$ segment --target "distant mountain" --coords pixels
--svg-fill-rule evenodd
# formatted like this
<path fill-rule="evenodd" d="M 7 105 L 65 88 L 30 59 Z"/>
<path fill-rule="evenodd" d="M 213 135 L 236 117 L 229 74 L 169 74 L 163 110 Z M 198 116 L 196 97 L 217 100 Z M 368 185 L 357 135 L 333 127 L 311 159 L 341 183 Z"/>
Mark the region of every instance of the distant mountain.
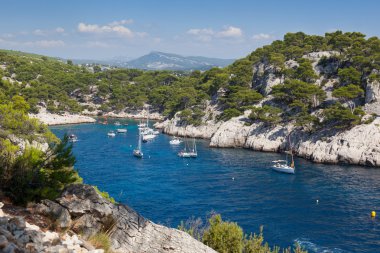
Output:
<path fill-rule="evenodd" d="M 160 52 L 152 52 L 148 54 L 133 60 L 127 62 L 123 67 L 143 69 L 150 70 L 205 70 L 209 69 L 213 67 L 224 67 L 230 64 L 235 60 L 231 59 L 223 59 L 211 58 L 195 56 L 189 56 L 187 57 L 179 55 Z"/>

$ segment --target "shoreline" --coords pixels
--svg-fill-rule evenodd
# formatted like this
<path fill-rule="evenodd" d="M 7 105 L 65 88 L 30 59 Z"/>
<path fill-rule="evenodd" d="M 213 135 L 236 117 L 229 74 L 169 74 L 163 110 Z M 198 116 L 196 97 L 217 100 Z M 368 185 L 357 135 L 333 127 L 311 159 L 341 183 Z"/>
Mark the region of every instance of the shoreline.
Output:
<path fill-rule="evenodd" d="M 78 124 L 93 123 L 98 122 L 98 119 L 104 117 L 116 119 L 131 119 L 138 120 L 147 119 L 147 115 L 146 112 L 136 113 L 138 114 L 124 113 L 115 113 L 111 112 L 101 116 L 85 113 L 77 114 L 73 114 L 66 112 L 63 114 L 56 114 L 48 112 L 45 108 L 40 108 L 39 113 L 35 114 L 29 114 L 30 119 L 31 118 L 37 119 L 41 122 L 49 126 Z M 149 116 L 149 120 L 158 121 L 165 119 L 160 113 L 154 113 Z"/>

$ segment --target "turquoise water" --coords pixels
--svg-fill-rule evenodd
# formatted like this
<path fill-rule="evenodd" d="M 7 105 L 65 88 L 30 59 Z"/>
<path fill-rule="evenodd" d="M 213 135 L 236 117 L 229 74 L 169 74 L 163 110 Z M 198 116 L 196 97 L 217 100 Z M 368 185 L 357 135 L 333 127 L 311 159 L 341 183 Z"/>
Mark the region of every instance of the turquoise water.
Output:
<path fill-rule="evenodd" d="M 296 159 L 297 173 L 293 175 L 279 174 L 268 169 L 272 160 L 284 158 L 279 154 L 255 152 L 242 149 L 217 149 L 208 147 L 208 141 L 197 140 L 198 159 L 185 159 L 175 156 L 180 147 L 169 146 L 170 136 L 162 134 L 150 143 L 143 143 L 144 159 L 140 160 L 132 156 L 132 152 L 137 143 L 137 122 L 128 120 L 128 134 L 119 134 L 113 138 L 107 137 L 107 132 L 118 128 L 117 126 L 92 124 L 50 127 L 61 138 L 65 132 L 77 134 L 79 141 L 73 145 L 77 160 L 76 167 L 86 183 L 96 185 L 102 190 L 108 191 L 117 201 L 127 204 L 146 217 L 156 222 L 176 228 L 180 221 L 192 216 L 205 218 L 211 210 L 221 213 L 224 219 L 238 222 L 246 232 L 258 232 L 260 226 L 264 225 L 264 237 L 269 243 L 284 247 L 298 242 L 312 252 L 380 252 L 380 170 L 357 166 L 343 166 L 314 164 L 302 159 Z M 376 210 L 379 217 L 372 219 L 370 215 L 371 210 Z"/>

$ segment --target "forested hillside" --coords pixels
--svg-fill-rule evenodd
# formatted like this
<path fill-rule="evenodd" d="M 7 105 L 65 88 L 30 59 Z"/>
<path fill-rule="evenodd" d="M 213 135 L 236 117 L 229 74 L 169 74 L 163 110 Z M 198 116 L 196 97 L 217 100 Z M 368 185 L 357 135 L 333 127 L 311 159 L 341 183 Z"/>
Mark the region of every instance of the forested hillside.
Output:
<path fill-rule="evenodd" d="M 182 111 L 179 115 L 182 124 L 201 125 L 205 120 L 205 109 L 208 103 L 217 104 L 217 111 L 207 117 L 219 120 L 226 120 L 242 114 L 247 108 L 252 110 L 249 118 L 253 121 L 259 120 L 271 124 L 296 119 L 297 124 L 312 129 L 323 126 L 348 127 L 361 123 L 365 113 L 363 109 L 364 104 L 376 101 L 376 89 L 371 86 L 380 80 L 380 41 L 377 37 L 368 38 L 359 32 L 345 33 L 339 32 L 327 33 L 323 36 L 307 35 L 301 32 L 286 34 L 283 40 L 277 40 L 270 45 L 259 48 L 246 57 L 225 68 L 216 68 L 203 72 L 144 71 L 132 69 L 102 69 L 97 66 L 91 68 L 73 65 L 71 61 L 63 62 L 48 57 L 5 51 L 1 51 L 0 58 L 2 79 L 0 93 L 1 100 L 10 99 L 16 95 L 22 95 L 30 106 L 30 112 L 37 112 L 37 105 L 45 106 L 48 111 L 57 113 L 65 111 L 78 112 L 96 112 L 100 114 L 111 111 L 139 110 L 146 104 L 150 104 L 152 108 L 169 117 L 173 117 L 177 112 Z"/>

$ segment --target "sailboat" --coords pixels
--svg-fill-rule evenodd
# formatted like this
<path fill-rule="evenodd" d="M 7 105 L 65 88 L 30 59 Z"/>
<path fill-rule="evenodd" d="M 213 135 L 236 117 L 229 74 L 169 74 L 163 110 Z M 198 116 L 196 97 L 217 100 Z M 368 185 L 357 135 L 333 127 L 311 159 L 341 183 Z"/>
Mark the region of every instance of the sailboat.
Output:
<path fill-rule="evenodd" d="M 184 149 L 179 152 L 178 151 L 178 156 L 184 158 L 196 158 L 197 156 L 197 152 L 195 139 L 193 137 L 193 146 L 191 150 L 187 150 L 187 144 L 185 141 L 185 145 Z"/>
<path fill-rule="evenodd" d="M 133 155 L 138 158 L 143 158 L 143 153 L 141 149 L 141 140 L 142 142 L 141 130 L 139 129 L 138 145 L 138 147 L 137 148 L 133 150 Z"/>
<path fill-rule="evenodd" d="M 146 126 L 143 130 L 142 135 L 142 140 L 143 142 L 147 142 L 154 139 L 156 136 L 155 131 L 149 127 L 149 106 L 147 110 L 147 115 Z"/>
<path fill-rule="evenodd" d="M 285 152 L 286 154 L 286 160 L 276 160 L 271 162 L 274 163 L 271 168 L 275 171 L 283 173 L 291 174 L 295 174 L 295 168 L 294 157 L 292 149 L 292 148 L 289 149 L 291 150 Z M 292 156 L 291 157 L 291 161 L 289 165 L 288 156 L 288 155 Z M 289 138 L 290 147 L 291 147 L 290 137 Z"/>

